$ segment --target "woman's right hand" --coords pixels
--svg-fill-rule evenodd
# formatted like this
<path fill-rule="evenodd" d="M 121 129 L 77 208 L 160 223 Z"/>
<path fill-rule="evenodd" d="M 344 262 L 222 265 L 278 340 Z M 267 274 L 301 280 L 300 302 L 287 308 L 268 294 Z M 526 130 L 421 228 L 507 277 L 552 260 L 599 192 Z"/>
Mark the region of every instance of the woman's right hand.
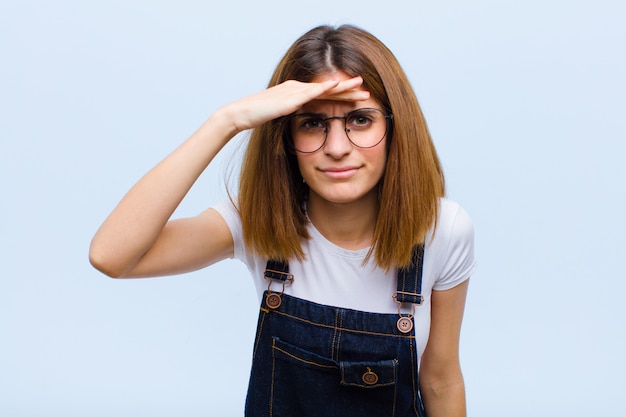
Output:
<path fill-rule="evenodd" d="M 270 120 L 293 113 L 308 102 L 315 100 L 329 100 L 352 101 L 368 100 L 370 93 L 361 88 L 363 81 L 361 77 L 355 77 L 344 81 L 332 80 L 307 83 L 293 80 L 289 80 L 260 92 L 228 104 L 221 109 L 232 121 L 235 130 L 239 132 L 256 127 Z"/>

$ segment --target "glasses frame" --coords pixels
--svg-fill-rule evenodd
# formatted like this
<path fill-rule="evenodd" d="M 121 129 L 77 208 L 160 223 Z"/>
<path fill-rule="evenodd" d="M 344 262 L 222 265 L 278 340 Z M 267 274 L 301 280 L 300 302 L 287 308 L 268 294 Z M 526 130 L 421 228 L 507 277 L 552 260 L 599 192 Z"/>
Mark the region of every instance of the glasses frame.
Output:
<path fill-rule="evenodd" d="M 324 132 L 324 139 L 319 147 L 311 151 L 303 151 L 296 148 L 294 142 L 293 133 L 291 133 L 291 119 L 292 119 L 298 116 L 320 116 L 314 113 L 301 113 L 299 114 L 295 113 L 290 116 L 288 125 L 290 130 L 290 144 L 292 149 L 297 152 L 304 154 L 309 154 L 314 153 L 323 148 L 328 138 L 329 122 L 336 119 L 343 119 L 343 129 L 346 134 L 346 136 L 352 145 L 361 149 L 370 149 L 380 144 L 387 135 L 389 131 L 389 124 L 393 119 L 393 114 L 389 113 L 385 114 L 384 110 L 376 108 L 365 107 L 356 109 L 349 112 L 344 116 L 333 116 L 325 118 L 319 117 L 319 121 L 323 122 L 325 127 Z M 349 134 L 350 130 L 347 126 L 347 119 L 351 117 L 353 114 L 365 110 L 374 110 L 383 114 L 385 121 L 385 132 L 378 142 L 369 146 L 361 146 L 357 144 L 350 138 Z"/>

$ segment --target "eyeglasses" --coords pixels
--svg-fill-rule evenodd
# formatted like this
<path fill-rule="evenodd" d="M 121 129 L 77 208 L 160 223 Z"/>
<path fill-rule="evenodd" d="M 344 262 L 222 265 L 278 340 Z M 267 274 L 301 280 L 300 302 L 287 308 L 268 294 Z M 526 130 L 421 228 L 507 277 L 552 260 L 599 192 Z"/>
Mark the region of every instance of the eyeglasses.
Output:
<path fill-rule="evenodd" d="M 351 111 L 344 116 L 334 116 L 325 118 L 320 114 L 309 113 L 295 114 L 290 117 L 293 149 L 302 153 L 314 153 L 323 147 L 326 141 L 331 121 L 337 119 L 344 119 L 344 130 L 350 142 L 358 148 L 371 148 L 379 144 L 385 138 L 388 128 L 388 122 L 393 119 L 393 114 L 385 114 L 382 110 L 374 108 L 362 108 Z"/>

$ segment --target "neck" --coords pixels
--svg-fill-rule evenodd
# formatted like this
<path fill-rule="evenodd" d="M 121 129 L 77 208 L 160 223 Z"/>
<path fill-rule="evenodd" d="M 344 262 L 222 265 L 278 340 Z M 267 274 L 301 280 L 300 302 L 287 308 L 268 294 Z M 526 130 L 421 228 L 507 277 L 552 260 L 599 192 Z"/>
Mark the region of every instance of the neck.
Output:
<path fill-rule="evenodd" d="M 351 203 L 333 203 L 311 194 L 307 203 L 307 211 L 309 219 L 319 232 L 327 239 L 338 246 L 351 250 L 363 249 L 372 245 L 375 226 L 378 213 L 378 202 L 376 194 L 371 192 L 371 196 Z"/>

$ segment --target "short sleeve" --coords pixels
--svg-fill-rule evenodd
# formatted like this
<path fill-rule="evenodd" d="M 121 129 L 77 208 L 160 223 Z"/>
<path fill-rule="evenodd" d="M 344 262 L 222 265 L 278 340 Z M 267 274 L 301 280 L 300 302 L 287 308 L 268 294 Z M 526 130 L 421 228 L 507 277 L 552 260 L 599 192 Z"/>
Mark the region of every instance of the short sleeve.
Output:
<path fill-rule="evenodd" d="M 243 259 L 245 255 L 245 251 L 243 246 L 243 236 L 241 219 L 237 209 L 231 200 L 227 199 L 211 207 L 213 209 L 217 211 L 223 218 L 230 230 L 234 244 L 234 259 Z"/>
<path fill-rule="evenodd" d="M 444 249 L 440 254 L 439 264 L 441 268 L 433 288 L 435 290 L 444 290 L 452 288 L 467 280 L 472 275 L 476 268 L 476 262 L 474 254 L 474 227 L 471 219 L 467 212 L 457 205 L 446 202 L 442 207 L 442 217 L 440 221 L 441 230 L 437 230 L 436 234 L 443 233 L 444 237 L 443 242 L 445 242 Z"/>

